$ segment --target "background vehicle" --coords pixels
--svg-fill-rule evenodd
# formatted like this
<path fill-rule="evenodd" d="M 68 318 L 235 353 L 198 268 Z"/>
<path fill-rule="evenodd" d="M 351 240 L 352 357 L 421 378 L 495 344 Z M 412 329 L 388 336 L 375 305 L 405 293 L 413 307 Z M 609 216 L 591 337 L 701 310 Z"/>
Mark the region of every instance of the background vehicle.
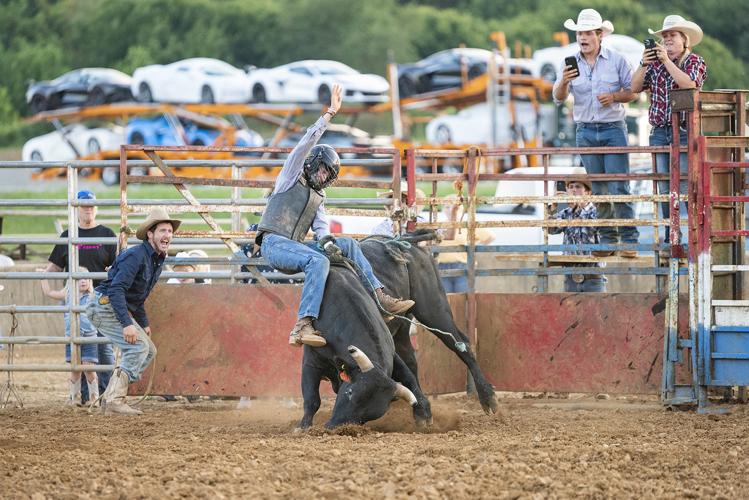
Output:
<path fill-rule="evenodd" d="M 318 143 L 327 144 L 333 147 L 374 147 L 389 148 L 393 146 L 388 136 L 377 136 L 373 137 L 367 132 L 361 129 L 349 125 L 330 123 Z M 304 131 L 299 131 L 287 135 L 278 143 L 278 147 L 294 147 L 304 135 Z M 342 158 L 353 158 L 357 156 L 352 153 L 343 153 Z"/>
<path fill-rule="evenodd" d="M 399 96 L 403 98 L 418 94 L 449 88 L 456 88 L 462 86 L 462 77 L 463 65 L 465 65 L 468 80 L 486 73 L 488 63 L 492 54 L 490 50 L 474 48 L 456 48 L 437 52 L 416 63 L 402 64 L 398 66 L 398 74 Z M 533 65 L 530 60 L 520 59 L 510 59 L 510 72 L 519 74 L 532 75 Z M 504 58 L 496 56 L 497 64 L 500 65 L 504 63 Z"/>
<path fill-rule="evenodd" d="M 343 90 L 345 102 L 357 102 L 370 103 L 383 102 L 388 99 L 389 84 L 383 77 L 373 74 L 363 74 L 342 63 L 329 60 L 303 60 L 268 69 L 254 69 L 249 72 L 250 86 L 252 90 L 252 100 L 256 102 L 319 102 L 326 105 L 330 102 L 331 90 L 334 84 L 340 84 Z"/>
<path fill-rule="evenodd" d="M 251 87 L 247 75 L 241 70 L 220 60 L 207 58 L 191 58 L 164 65 L 152 65 L 139 68 L 134 71 L 131 89 L 134 96 L 142 102 L 207 103 L 244 103 L 249 100 Z"/>
<path fill-rule="evenodd" d="M 130 91 L 131 77 L 117 70 L 105 68 L 84 68 L 69 72 L 51 81 L 43 81 L 32 83 L 26 91 L 26 100 L 31 112 L 35 114 L 42 111 L 85 104 L 90 105 L 98 105 L 111 102 L 132 100 L 132 95 Z"/>
<path fill-rule="evenodd" d="M 157 117 L 132 119 L 128 122 L 125 133 L 125 137 L 128 144 L 143 144 L 167 146 L 180 145 L 212 145 L 220 134 L 219 130 L 201 127 L 186 119 L 162 115 Z M 236 146 L 258 147 L 263 145 L 263 139 L 257 132 L 247 129 L 234 131 Z M 181 136 L 180 127 L 184 132 L 184 137 Z"/>
<path fill-rule="evenodd" d="M 452 115 L 441 115 L 431 120 L 426 127 L 426 138 L 429 143 L 442 144 L 491 144 L 491 107 L 486 103 L 481 103 L 463 109 Z M 515 120 L 512 119 L 511 112 L 507 105 L 496 106 L 498 129 L 495 141 L 496 145 L 506 145 L 519 140 L 526 140 L 535 137 L 544 122 L 544 116 L 555 114 L 552 106 L 541 106 L 541 116 L 537 113 L 532 103 L 525 101 L 513 101 Z M 550 132 L 543 130 L 546 134 Z"/>
<path fill-rule="evenodd" d="M 79 123 L 75 123 L 66 126 L 59 130 L 33 138 L 25 143 L 22 150 L 22 161 L 60 161 L 76 159 L 82 156 L 98 153 L 100 151 L 118 149 L 123 142 L 124 138 L 123 128 L 116 126 L 108 128 L 89 128 Z"/>
<path fill-rule="evenodd" d="M 533 54 L 532 59 L 536 68 L 534 74 L 552 82 L 556 80 L 557 73 L 563 62 L 565 57 L 571 56 L 577 53 L 579 49 L 577 41 L 564 46 L 552 47 L 536 50 Z M 644 45 L 639 41 L 629 36 L 616 34 L 612 34 L 603 37 L 602 42 L 602 46 L 615 50 L 624 56 L 634 70 L 639 65 L 644 49 Z"/>

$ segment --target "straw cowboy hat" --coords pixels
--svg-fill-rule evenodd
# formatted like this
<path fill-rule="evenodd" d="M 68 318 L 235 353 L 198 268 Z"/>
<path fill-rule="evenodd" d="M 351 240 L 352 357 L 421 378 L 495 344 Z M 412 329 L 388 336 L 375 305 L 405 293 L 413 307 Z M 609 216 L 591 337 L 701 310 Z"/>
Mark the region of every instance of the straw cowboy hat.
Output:
<path fill-rule="evenodd" d="M 655 31 L 648 29 L 648 32 L 653 35 L 656 35 L 662 38 L 662 32 L 667 31 L 676 31 L 684 33 L 689 39 L 689 46 L 692 47 L 696 46 L 703 39 L 703 33 L 701 28 L 696 23 L 685 20 L 681 15 L 669 15 L 664 18 L 662 29 Z"/>
<path fill-rule="evenodd" d="M 391 189 L 386 191 L 381 192 L 377 192 L 376 195 L 379 198 L 393 198 L 393 190 Z M 408 190 L 408 184 L 406 180 L 401 183 L 401 198 L 406 198 Z M 416 198 L 424 198 L 427 196 L 422 189 L 415 188 Z"/>
<path fill-rule="evenodd" d="M 604 21 L 599 13 L 593 9 L 584 9 L 579 13 L 576 24 L 572 19 L 567 19 L 564 23 L 564 27 L 569 30 L 578 32 L 581 31 L 593 31 L 598 29 L 602 30 L 604 35 L 611 34 L 614 30 L 614 25 L 608 20 Z"/>
<path fill-rule="evenodd" d="M 565 186 L 572 182 L 579 182 L 584 185 L 588 188 L 588 190 L 592 191 L 592 185 L 591 181 L 587 178 L 581 180 L 576 179 L 572 180 L 572 179 L 565 182 Z M 575 167 L 570 174 L 573 175 L 587 175 L 587 171 L 582 167 Z"/>
<path fill-rule="evenodd" d="M 162 222 L 170 222 L 175 232 L 181 224 L 181 220 L 172 219 L 164 208 L 154 208 L 149 213 L 145 221 L 139 225 L 136 231 L 136 237 L 141 240 L 147 240 L 147 232 L 156 225 Z"/>

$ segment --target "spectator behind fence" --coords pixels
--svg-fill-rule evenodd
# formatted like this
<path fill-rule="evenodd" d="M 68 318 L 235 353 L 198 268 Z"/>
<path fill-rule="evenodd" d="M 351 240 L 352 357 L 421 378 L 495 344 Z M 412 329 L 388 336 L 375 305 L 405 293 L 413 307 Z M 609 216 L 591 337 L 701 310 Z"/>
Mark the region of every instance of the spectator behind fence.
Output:
<path fill-rule="evenodd" d="M 420 214 L 423 206 L 416 204 L 411 208 L 406 205 L 407 201 L 408 183 L 404 180 L 401 184 L 401 200 L 400 209 L 403 210 L 404 215 L 401 220 L 401 234 L 405 233 L 406 229 L 406 222 L 409 220 L 421 220 Z M 393 219 L 396 214 L 396 209 L 395 205 L 385 205 L 385 209 L 387 216 L 371 230 L 371 234 L 376 235 L 393 237 L 397 236 Z M 393 198 L 393 190 L 392 189 L 382 192 L 377 192 L 377 198 Z M 421 189 L 415 188 L 415 196 L 418 200 L 427 197 Z"/>
<path fill-rule="evenodd" d="M 78 250 L 79 264 L 92 272 L 104 272 L 114 263 L 117 253 L 116 244 L 88 243 L 79 243 L 75 245 Z M 111 229 L 96 222 L 97 206 L 80 206 L 77 210 L 79 238 L 116 238 L 115 234 Z M 49 263 L 45 271 L 50 272 L 68 271 L 68 244 L 57 244 L 48 258 Z M 112 344 L 97 344 L 99 365 L 113 365 L 115 361 Z M 98 372 L 99 393 L 103 392 L 108 384 L 111 372 Z M 95 194 L 89 190 L 82 190 L 77 193 L 76 200 L 96 200 Z M 83 384 L 81 393 L 84 405 L 89 398 L 87 384 Z M 68 238 L 68 230 L 64 230 L 60 235 L 60 238 Z M 93 287 L 97 287 L 101 280 L 93 280 Z M 83 382 L 83 374 L 80 381 Z"/>
<path fill-rule="evenodd" d="M 197 271 L 197 266 L 193 264 L 175 264 L 171 266 L 171 272 L 182 273 L 192 273 Z M 187 284 L 196 282 L 195 278 L 190 277 L 180 278 L 172 277 L 166 282 L 169 284 Z M 188 258 L 192 256 L 187 252 L 178 252 L 175 257 L 176 259 Z"/>
<path fill-rule="evenodd" d="M 82 385 L 81 374 L 75 370 L 70 372 L 68 405 L 85 404 L 81 397 L 81 389 Z M 97 344 L 83 344 L 75 346 L 80 354 L 81 365 L 94 365 L 99 362 Z M 84 308 L 93 299 L 93 284 L 91 279 L 82 279 L 78 281 L 79 304 Z M 70 280 L 67 286 L 59 290 L 51 290 L 47 279 L 41 279 L 41 287 L 45 295 L 51 298 L 62 301 L 62 305 L 68 305 L 68 288 L 71 284 Z M 83 371 L 87 384 L 90 401 L 96 402 L 99 397 L 99 393 L 97 372 L 91 371 Z M 88 319 L 85 314 L 79 314 L 80 338 L 92 338 L 97 336 L 98 332 Z M 71 312 L 64 312 L 65 337 L 71 337 Z M 65 344 L 65 358 L 67 363 L 71 363 L 71 344 Z M 87 268 L 80 268 L 82 272 L 87 272 Z M 37 269 L 39 273 L 45 269 Z"/>
<path fill-rule="evenodd" d="M 664 19 L 662 28 L 658 31 L 648 30 L 650 34 L 658 36 L 661 42 L 656 44 L 654 49 L 645 49 L 642 60 L 632 78 L 632 90 L 636 92 L 646 90 L 650 92 L 649 122 L 652 127 L 649 140 L 651 146 L 671 145 L 673 140 L 671 117 L 671 90 L 676 89 L 701 88 L 707 77 L 707 69 L 704 59 L 690 50 L 702 41 L 703 34 L 700 27 L 678 15 L 669 15 Z M 656 157 L 656 173 L 666 173 L 670 172 L 669 153 L 658 153 Z M 687 144 L 686 117 L 683 112 L 680 117 L 679 141 L 683 145 Z M 687 174 L 687 153 L 680 153 L 680 174 Z M 658 181 L 658 193 L 667 194 L 670 190 L 668 180 Z M 661 207 L 664 220 L 670 218 L 669 202 L 662 202 Z M 686 180 L 681 180 L 679 189 L 682 194 L 686 193 Z M 666 229 L 664 241 L 669 243 L 670 235 Z"/>
<path fill-rule="evenodd" d="M 615 31 L 613 25 L 609 20 L 604 21 L 599 13 L 593 9 L 583 9 L 575 22 L 571 18 L 564 22 L 564 27 L 575 32 L 580 51 L 575 54 L 574 64 L 563 63 L 553 89 L 553 99 L 556 104 L 561 104 L 571 92 L 574 101 L 573 116 L 576 126 L 576 146 L 581 147 L 627 147 L 627 131 L 624 104 L 637 98 L 631 90 L 632 69 L 624 57 L 616 51 L 601 46 L 602 37 Z M 629 160 L 627 154 L 582 155 L 582 163 L 589 174 L 629 174 Z M 601 227 L 601 243 L 617 244 L 620 239 L 624 243 L 637 243 L 639 234 L 635 226 Z M 613 203 L 598 203 L 599 218 L 634 219 L 633 203 L 629 202 Z M 593 194 L 630 195 L 629 181 L 599 181 L 592 184 Z M 624 257 L 636 257 L 636 250 L 620 250 L 620 255 Z M 593 251 L 594 255 L 605 256 L 614 254 L 613 250 Z"/>
<path fill-rule="evenodd" d="M 439 253 L 437 260 L 440 271 L 458 269 L 465 272 L 467 268 L 467 252 L 451 252 L 449 253 Z M 468 240 L 468 230 L 463 228 L 448 228 L 444 230 L 441 245 L 450 246 L 466 245 Z M 446 293 L 466 293 L 469 287 L 466 274 L 459 276 L 442 276 L 441 280 Z M 447 222 L 461 222 L 464 214 L 463 206 L 458 203 L 452 204 L 445 203 L 441 209 Z M 491 231 L 478 227 L 475 231 L 475 240 L 476 244 L 486 245 L 492 242 L 494 237 Z M 451 200 L 458 202 L 461 200 L 456 193 L 446 196 Z"/>
<path fill-rule="evenodd" d="M 566 292 L 606 292 L 606 279 L 604 275 L 585 273 L 583 268 L 580 273 L 565 275 L 564 287 Z M 549 234 L 564 233 L 563 245 L 598 244 L 600 240 L 597 227 L 586 226 L 584 227 L 549 227 Z M 567 207 L 557 212 L 556 207 L 552 206 L 552 211 L 556 212 L 552 217 L 558 220 L 589 220 L 598 218 L 595 204 L 591 202 L 577 202 L 569 203 Z M 591 194 L 592 188 L 589 180 L 571 180 L 566 182 L 566 192 L 558 193 L 572 196 L 583 196 Z M 567 266 L 579 268 L 595 267 L 600 264 L 592 262 L 575 262 Z M 568 250 L 564 250 L 564 255 L 591 255 L 589 250 Z M 575 174 L 585 174 L 585 169 L 575 169 Z"/>

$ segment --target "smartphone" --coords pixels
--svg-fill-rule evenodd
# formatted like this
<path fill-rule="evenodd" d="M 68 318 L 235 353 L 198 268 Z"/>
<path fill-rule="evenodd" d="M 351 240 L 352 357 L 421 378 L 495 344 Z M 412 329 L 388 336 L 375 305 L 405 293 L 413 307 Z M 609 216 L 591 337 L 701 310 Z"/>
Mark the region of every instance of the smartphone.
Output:
<path fill-rule="evenodd" d="M 655 40 L 651 38 L 648 38 L 643 41 L 646 50 L 651 51 L 651 55 L 656 46 Z"/>
<path fill-rule="evenodd" d="M 568 56 L 570 57 L 565 57 L 564 61 L 566 67 L 571 67 L 576 70 L 576 75 L 574 76 L 579 76 L 580 74 L 579 69 L 576 58 L 575 56 Z"/>

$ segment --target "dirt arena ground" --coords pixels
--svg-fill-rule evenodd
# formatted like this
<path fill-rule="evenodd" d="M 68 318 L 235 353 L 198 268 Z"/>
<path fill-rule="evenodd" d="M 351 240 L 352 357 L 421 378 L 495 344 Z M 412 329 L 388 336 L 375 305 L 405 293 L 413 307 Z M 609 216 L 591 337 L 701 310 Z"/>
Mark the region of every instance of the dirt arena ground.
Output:
<path fill-rule="evenodd" d="M 462 394 L 433 399 L 434 426 L 424 433 L 414 428 L 409 409 L 398 401 L 384 417 L 363 427 L 345 427 L 329 433 L 322 425 L 330 413 L 331 401 L 326 401 L 310 433 L 293 432 L 301 413 L 298 400 L 252 400 L 249 408 L 237 410 L 237 401 L 143 402 L 144 416 L 133 418 L 106 418 L 95 412 L 64 406 L 66 374 L 18 374 L 16 379 L 25 407 L 0 409 L 0 497 L 5 498 L 383 498 L 430 498 L 663 497 L 746 498 L 749 494 L 747 475 L 749 468 L 749 414 L 745 406 L 735 405 L 729 415 L 709 416 L 663 410 L 653 398 L 632 397 L 603 400 L 577 394 L 565 399 L 507 395 L 501 399 L 501 415 L 485 416 L 476 401 Z"/>

